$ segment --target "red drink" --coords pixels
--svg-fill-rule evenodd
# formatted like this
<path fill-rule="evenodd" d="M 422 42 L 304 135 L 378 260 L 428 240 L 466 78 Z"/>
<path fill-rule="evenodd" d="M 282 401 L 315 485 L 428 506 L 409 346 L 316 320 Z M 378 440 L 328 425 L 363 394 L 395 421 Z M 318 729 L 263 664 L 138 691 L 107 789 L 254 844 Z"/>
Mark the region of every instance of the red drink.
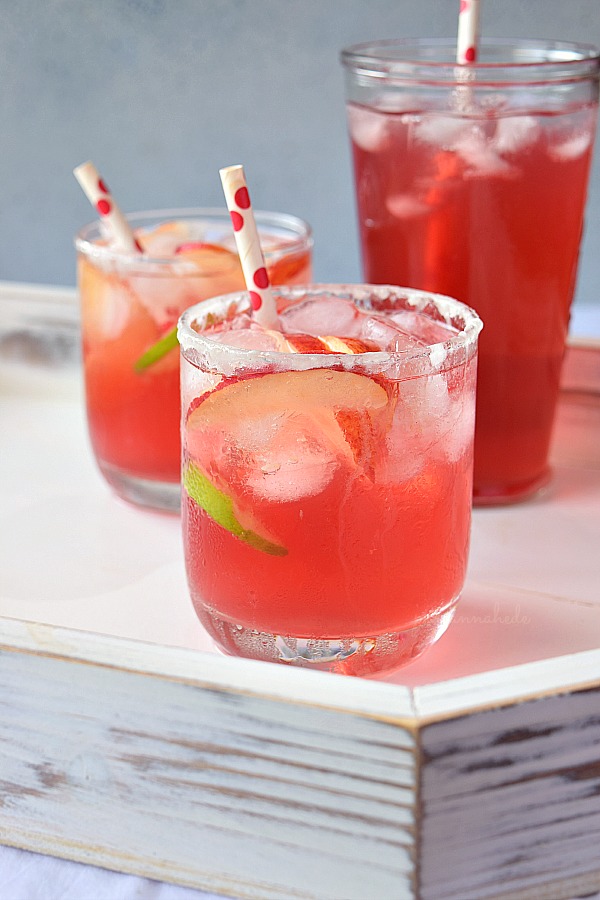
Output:
<path fill-rule="evenodd" d="M 134 217 L 134 223 L 145 222 L 136 233 L 146 253 L 135 257 L 113 251 L 99 238 L 97 227 L 78 241 L 78 277 L 81 300 L 83 351 L 89 432 L 96 459 L 107 480 L 124 498 L 146 505 L 170 509 L 179 509 L 180 450 L 179 356 L 175 332 L 176 321 L 185 308 L 211 296 L 242 288 L 244 283 L 227 213 L 197 211 L 192 217 L 175 216 L 159 222 L 156 216 Z M 259 214 L 259 223 L 266 248 L 267 264 L 273 283 L 303 283 L 310 280 L 310 231 L 300 220 L 274 214 Z"/>
<path fill-rule="evenodd" d="M 358 308 L 348 289 L 332 294 L 312 289 L 310 298 L 303 291 L 280 293 L 281 325 L 286 335 L 261 330 L 243 315 L 198 335 L 189 327 L 200 311 L 188 310 L 179 329 L 183 355 L 182 394 L 185 420 L 183 529 L 189 585 L 195 609 L 208 631 L 227 652 L 358 674 L 394 667 L 414 659 L 447 628 L 464 582 L 469 540 L 477 318 L 447 298 L 439 307 L 429 297 L 397 291 L 357 290 Z M 203 364 L 193 364 L 195 345 L 202 346 Z M 466 333 L 448 324 L 461 318 Z M 414 297 L 426 312 L 413 308 Z M 232 299 L 221 304 L 221 316 Z"/>
<path fill-rule="evenodd" d="M 473 494 L 477 502 L 505 502 L 531 494 L 547 480 L 549 445 L 576 274 L 597 110 L 596 82 L 589 78 L 578 85 L 576 76 L 560 98 L 552 81 L 557 76 L 543 67 L 534 86 L 505 85 L 502 72 L 478 74 L 492 83 L 481 86 L 476 82 L 455 86 L 456 67 L 447 65 L 435 73 L 440 84 L 450 71 L 452 92 L 428 89 L 415 96 L 405 84 L 396 97 L 362 98 L 363 103 L 349 103 L 348 112 L 353 151 L 365 279 L 375 282 L 408 284 L 454 296 L 476 309 L 486 325 L 480 338 Z"/>

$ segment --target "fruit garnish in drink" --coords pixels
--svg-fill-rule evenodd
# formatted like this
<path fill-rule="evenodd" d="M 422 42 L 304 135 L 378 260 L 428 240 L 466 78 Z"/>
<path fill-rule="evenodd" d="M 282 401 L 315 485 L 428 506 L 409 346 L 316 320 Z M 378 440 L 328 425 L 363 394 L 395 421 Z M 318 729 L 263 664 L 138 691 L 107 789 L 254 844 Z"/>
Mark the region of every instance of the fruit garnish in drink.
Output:
<path fill-rule="evenodd" d="M 295 255 L 283 255 L 271 262 L 267 266 L 271 283 L 278 285 L 298 283 L 298 277 L 302 275 L 306 268 L 306 259 L 304 253 L 299 253 Z M 281 251 L 281 246 L 276 250 Z M 268 246 L 265 246 L 265 250 L 268 250 Z M 270 259 L 267 254 L 267 261 Z"/>
<path fill-rule="evenodd" d="M 276 538 L 263 539 L 260 525 L 251 511 L 256 504 L 266 500 L 276 503 L 295 502 L 303 497 L 311 497 L 321 492 L 342 468 L 352 477 L 369 477 L 372 471 L 372 456 L 383 436 L 389 420 L 388 395 L 382 386 L 370 377 L 356 373 L 325 369 L 254 374 L 247 378 L 221 382 L 215 390 L 199 399 L 186 419 L 187 472 L 197 472 L 204 492 L 211 496 L 211 508 L 189 478 L 184 476 L 184 485 L 190 497 L 221 525 L 259 549 L 273 553 Z M 234 528 L 262 535 L 259 539 L 249 540 Z"/>
<path fill-rule="evenodd" d="M 315 336 L 298 333 L 282 335 L 282 343 L 281 350 L 291 352 L 327 354 L 358 354 L 377 351 L 381 348 L 376 342 L 352 337 L 339 337 L 330 335 L 320 336 Z"/>
<path fill-rule="evenodd" d="M 176 247 L 186 240 L 190 240 L 188 223 L 181 220 L 170 220 L 153 226 L 148 230 L 141 228 L 136 231 L 136 237 L 143 249 L 144 254 L 156 259 L 163 258 L 170 258 L 174 253 Z"/>
<path fill-rule="evenodd" d="M 242 526 L 236 517 L 231 498 L 216 488 L 200 471 L 196 466 L 190 463 L 185 467 L 183 475 L 183 485 L 189 496 L 216 522 L 241 540 L 258 550 L 277 556 L 284 556 L 288 553 L 285 548 L 268 540 L 252 530 Z"/>
<path fill-rule="evenodd" d="M 169 331 L 155 343 L 150 346 L 136 361 L 134 365 L 135 371 L 140 372 L 157 362 L 178 345 L 177 338 L 177 326 Z"/>
<path fill-rule="evenodd" d="M 376 352 L 380 349 L 376 342 L 352 337 L 340 337 L 332 335 L 326 335 L 319 338 L 325 344 L 329 351 L 333 353 L 352 354 L 361 354 L 367 352 Z M 287 336 L 289 341 L 291 336 Z"/>
<path fill-rule="evenodd" d="M 185 242 L 176 246 L 174 254 L 180 260 L 192 263 L 200 269 L 202 273 L 211 276 L 238 273 L 241 280 L 242 274 L 239 258 L 235 253 L 222 246 L 203 242 Z"/>
<path fill-rule="evenodd" d="M 170 252 L 174 260 L 190 264 L 189 276 L 194 276 L 197 267 L 197 274 L 203 278 L 210 279 L 211 287 L 209 291 L 217 293 L 222 289 L 229 290 L 231 286 L 230 278 L 239 278 L 241 287 L 242 274 L 238 256 L 226 248 L 215 244 L 195 241 L 190 241 L 171 245 Z M 177 345 L 177 327 L 176 323 L 146 350 L 134 363 L 135 372 L 141 372 L 159 361 Z M 179 223 L 163 223 L 159 228 L 166 229 L 165 236 L 181 238 L 181 232 L 176 227 Z M 190 304 L 206 298 L 196 295 L 190 295 Z M 167 255 L 167 248 L 164 244 L 161 252 Z M 219 281 L 220 278 L 226 279 L 222 286 Z M 167 225 L 174 226 L 166 230 Z"/>

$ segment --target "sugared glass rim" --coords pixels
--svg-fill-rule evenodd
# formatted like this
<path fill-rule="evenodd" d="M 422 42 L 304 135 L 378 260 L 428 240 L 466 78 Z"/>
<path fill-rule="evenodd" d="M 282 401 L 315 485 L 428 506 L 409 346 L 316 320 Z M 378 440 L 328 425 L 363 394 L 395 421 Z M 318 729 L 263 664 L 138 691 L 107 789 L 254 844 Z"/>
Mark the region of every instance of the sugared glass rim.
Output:
<path fill-rule="evenodd" d="M 490 38 L 482 39 L 478 45 L 478 60 L 463 67 L 456 63 L 456 40 L 447 38 L 433 39 L 416 39 L 406 38 L 374 41 L 352 45 L 343 49 L 340 56 L 342 64 L 353 76 L 371 79 L 375 78 L 396 81 L 417 81 L 427 83 L 461 83 L 461 73 L 468 71 L 474 83 L 505 84 L 542 84 L 600 77 L 600 50 L 592 45 L 562 41 Z"/>
<path fill-rule="evenodd" d="M 173 263 L 173 257 L 157 257 L 144 254 L 135 254 L 96 243 L 97 239 L 103 237 L 102 220 L 97 219 L 82 227 L 75 236 L 75 246 L 77 251 L 88 257 L 107 262 L 129 261 L 134 260 L 141 265 L 167 265 Z M 222 224 L 227 231 L 231 230 L 231 238 L 234 234 L 228 209 L 217 207 L 187 207 L 185 208 L 159 209 L 128 213 L 124 216 L 133 227 L 143 226 L 148 224 L 182 219 L 186 220 L 211 221 L 218 225 Z M 310 250 L 313 245 L 312 227 L 304 220 L 292 214 L 260 210 L 254 210 L 254 216 L 260 233 L 260 229 L 287 232 L 286 237 L 296 235 L 296 239 L 285 241 L 285 254 Z M 268 257 L 271 252 L 280 253 L 279 249 L 272 251 L 266 249 L 264 255 Z"/>
<path fill-rule="evenodd" d="M 299 286 L 272 286 L 274 295 L 285 300 L 300 299 L 307 295 L 332 295 L 365 302 L 371 299 L 385 300 L 393 297 L 405 299 L 412 310 L 427 314 L 427 306 L 433 304 L 445 323 L 457 329 L 456 320 L 462 319 L 462 328 L 445 341 L 416 348 L 393 351 L 371 351 L 359 354 L 330 353 L 324 354 L 299 353 L 270 350 L 258 350 L 234 347 L 211 339 L 192 328 L 192 323 L 224 308 L 234 306 L 236 314 L 251 311 L 250 297 L 247 291 L 235 292 L 201 301 L 183 312 L 178 321 L 178 337 L 183 357 L 194 356 L 194 351 L 204 358 L 209 353 L 213 362 L 221 360 L 230 368 L 236 361 L 242 366 L 252 365 L 256 368 L 280 367 L 284 359 L 288 368 L 301 370 L 317 368 L 355 368 L 359 366 L 382 371 L 389 367 L 391 361 L 410 365 L 424 359 L 436 366 L 435 360 L 451 359 L 457 351 L 464 352 L 474 345 L 484 324 L 474 310 L 456 299 L 420 289 L 407 288 L 395 285 L 319 283 Z"/>

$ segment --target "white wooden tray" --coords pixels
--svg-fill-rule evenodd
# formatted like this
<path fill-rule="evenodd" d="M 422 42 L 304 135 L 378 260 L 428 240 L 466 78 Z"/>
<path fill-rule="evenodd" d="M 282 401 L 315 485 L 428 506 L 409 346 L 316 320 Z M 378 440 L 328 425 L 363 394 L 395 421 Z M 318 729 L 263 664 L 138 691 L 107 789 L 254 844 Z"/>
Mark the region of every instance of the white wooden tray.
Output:
<path fill-rule="evenodd" d="M 415 664 L 381 680 L 355 679 L 224 657 L 214 650 L 188 602 L 177 519 L 136 510 L 115 499 L 96 471 L 87 442 L 78 360 L 77 311 L 73 292 L 0 284 L 0 842 L 238 897 L 265 898 L 476 900 L 483 898 L 570 898 L 600 887 L 600 344 L 570 347 L 554 447 L 555 477 L 548 493 L 528 505 L 475 511 L 469 577 L 456 620 L 437 646 Z"/>

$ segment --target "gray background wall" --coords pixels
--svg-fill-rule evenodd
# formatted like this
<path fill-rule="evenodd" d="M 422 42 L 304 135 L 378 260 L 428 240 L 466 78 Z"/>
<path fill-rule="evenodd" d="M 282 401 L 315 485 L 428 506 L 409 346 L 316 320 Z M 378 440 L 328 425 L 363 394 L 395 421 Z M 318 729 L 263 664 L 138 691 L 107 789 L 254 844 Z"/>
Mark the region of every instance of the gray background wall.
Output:
<path fill-rule="evenodd" d="M 66 285 L 74 283 L 73 232 L 94 215 L 70 172 L 75 165 L 92 157 L 125 210 L 182 205 L 223 205 L 218 168 L 239 161 L 245 165 L 255 207 L 296 213 L 313 223 L 316 238 L 315 275 L 318 280 L 355 280 L 360 276 L 349 151 L 346 135 L 339 50 L 347 44 L 376 37 L 455 35 L 458 0 L 20 0 L 0 0 L 0 279 Z M 600 44 L 600 2 L 592 0 L 483 0 L 482 31 L 489 36 L 562 38 Z M 579 304 L 600 302 L 600 154 L 596 152 L 577 298 Z"/>

